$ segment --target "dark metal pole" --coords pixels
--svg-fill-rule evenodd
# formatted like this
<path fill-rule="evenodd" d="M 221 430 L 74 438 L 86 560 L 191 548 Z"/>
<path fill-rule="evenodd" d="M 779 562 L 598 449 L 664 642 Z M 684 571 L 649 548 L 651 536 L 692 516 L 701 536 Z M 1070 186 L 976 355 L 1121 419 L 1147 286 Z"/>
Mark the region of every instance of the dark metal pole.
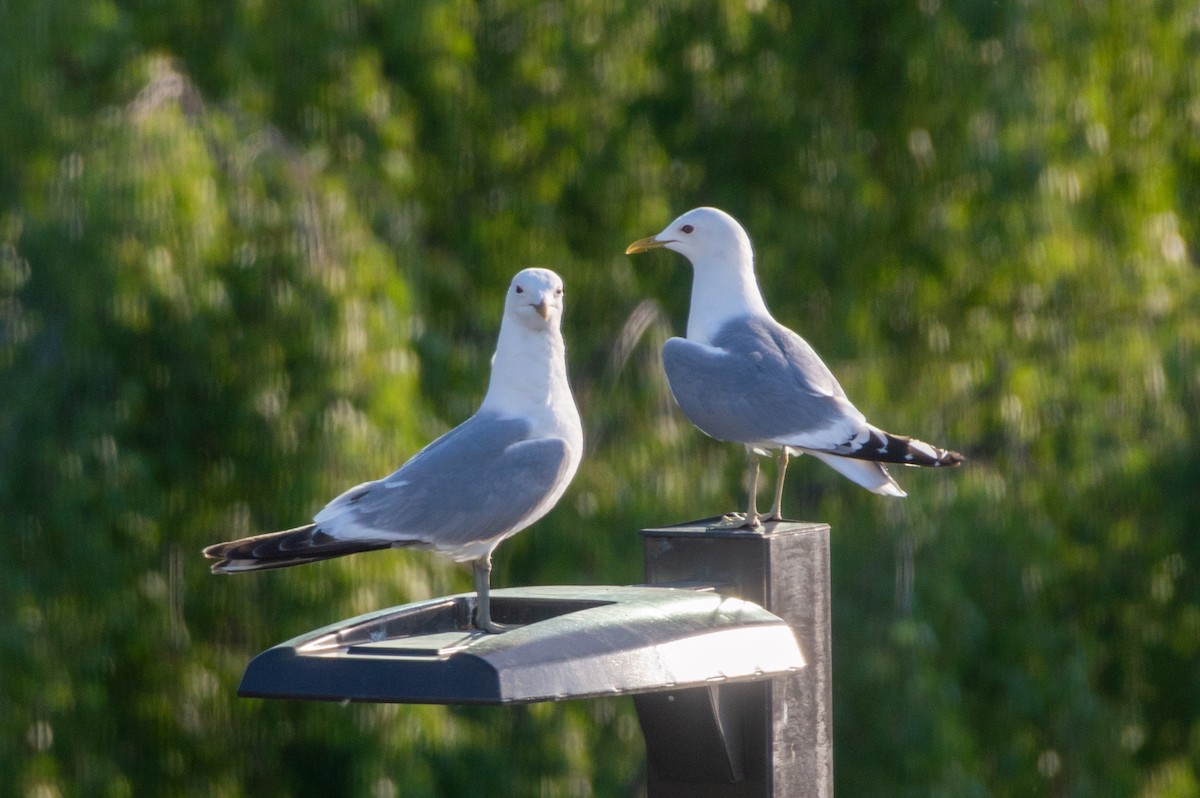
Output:
<path fill-rule="evenodd" d="M 833 795 L 829 543 L 829 525 L 791 522 L 770 523 L 757 530 L 709 530 L 709 520 L 644 531 L 646 582 L 651 585 L 711 585 L 723 594 L 754 602 L 786 621 L 795 633 L 807 665 L 797 673 L 765 681 L 647 694 L 635 697 L 648 753 L 647 798 L 809 798 L 829 798 Z M 717 733 L 689 734 L 702 729 Z"/>

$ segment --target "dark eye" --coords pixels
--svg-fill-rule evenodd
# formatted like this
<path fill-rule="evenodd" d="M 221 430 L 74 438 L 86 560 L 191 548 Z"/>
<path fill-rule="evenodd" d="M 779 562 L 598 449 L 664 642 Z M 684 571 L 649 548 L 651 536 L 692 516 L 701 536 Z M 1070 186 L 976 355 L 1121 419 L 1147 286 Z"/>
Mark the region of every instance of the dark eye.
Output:
<path fill-rule="evenodd" d="M 524 292 L 524 290 L 522 286 L 519 285 L 515 287 L 515 292 L 519 294 Z"/>
<path fill-rule="evenodd" d="M 560 287 L 556 289 L 555 295 L 558 296 L 562 296 L 564 293 L 564 288 Z"/>
<path fill-rule="evenodd" d="M 694 227 L 690 224 L 686 224 L 681 227 L 682 232 L 686 234 L 690 234 L 694 231 Z"/>

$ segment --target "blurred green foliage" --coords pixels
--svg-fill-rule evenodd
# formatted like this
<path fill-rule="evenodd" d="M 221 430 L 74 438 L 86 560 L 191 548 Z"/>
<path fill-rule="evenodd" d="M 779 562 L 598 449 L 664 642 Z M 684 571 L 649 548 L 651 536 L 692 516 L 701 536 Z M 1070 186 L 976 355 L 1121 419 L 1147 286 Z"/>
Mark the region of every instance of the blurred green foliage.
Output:
<path fill-rule="evenodd" d="M 906 2 L 499 0 L 147 2 L 9 0 L 0 7 L 0 493 L 8 546 L 0 585 L 0 795 L 636 795 L 643 751 L 631 705 L 617 700 L 492 710 L 239 701 L 235 683 L 252 653 L 308 629 L 388 604 L 469 588 L 466 572 L 418 553 L 381 554 L 239 578 L 211 577 L 198 549 L 218 539 L 300 523 L 345 486 L 386 473 L 434 435 L 468 416 L 481 398 L 507 280 L 525 265 L 554 267 L 568 283 L 566 338 L 590 454 L 556 512 L 498 550 L 497 584 L 639 581 L 639 528 L 726 511 L 740 502 L 741 454 L 692 430 L 673 407 L 657 362 L 660 342 L 684 325 L 690 274 L 673 254 L 625 258 L 622 247 L 696 204 L 720 205 L 742 220 L 757 245 L 760 279 L 773 312 L 821 350 L 859 406 L 880 426 L 962 449 L 971 459 L 958 473 L 901 473 L 908 500 L 881 500 L 803 458 L 793 465 L 786 511 L 833 524 L 836 792 L 844 796 L 1123 795 L 1158 798 L 1200 795 L 1200 433 L 1200 283 L 1196 275 L 1200 190 L 1200 13 L 1175 0 L 1049 4 L 938 0 Z"/>

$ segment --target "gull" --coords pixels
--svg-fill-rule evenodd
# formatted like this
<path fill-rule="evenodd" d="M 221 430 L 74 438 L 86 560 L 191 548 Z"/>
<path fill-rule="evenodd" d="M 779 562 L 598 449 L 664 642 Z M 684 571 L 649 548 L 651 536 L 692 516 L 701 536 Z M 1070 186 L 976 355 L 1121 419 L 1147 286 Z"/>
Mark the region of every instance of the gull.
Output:
<path fill-rule="evenodd" d="M 878 429 L 852 404 L 834 376 L 810 345 L 797 334 L 776 321 L 768 311 L 755 278 L 752 245 L 743 227 L 730 215 L 716 208 L 700 207 L 681 215 L 658 234 L 631 243 L 626 255 L 663 247 L 683 255 L 693 266 L 693 283 L 686 338 L 669 338 L 663 349 L 664 369 L 677 404 L 693 424 L 713 439 L 744 444 L 748 454 L 749 498 L 747 513 L 727 516 L 721 527 L 757 527 L 763 521 L 781 520 L 783 483 L 790 454 L 810 453 L 856 483 L 878 494 L 899 497 L 906 495 L 882 463 L 932 467 L 957 466 L 963 461 L 960 454 Z M 775 499 L 767 517 L 757 512 L 758 455 L 779 451 Z"/>
<path fill-rule="evenodd" d="M 426 446 L 390 476 L 353 487 L 328 503 L 309 524 L 293 529 L 216 544 L 203 549 L 206 556 L 219 559 L 212 572 L 229 573 L 293 566 L 355 553 L 391 548 L 427 549 L 472 566 L 477 600 L 475 627 L 490 634 L 506 630 L 491 619 L 489 594 L 492 553 L 501 542 L 536 522 L 555 506 L 575 474 L 583 453 L 583 429 L 568 382 L 561 325 L 564 302 L 563 280 L 551 270 L 535 268 L 519 271 L 509 286 L 487 392 L 476 414 Z"/>

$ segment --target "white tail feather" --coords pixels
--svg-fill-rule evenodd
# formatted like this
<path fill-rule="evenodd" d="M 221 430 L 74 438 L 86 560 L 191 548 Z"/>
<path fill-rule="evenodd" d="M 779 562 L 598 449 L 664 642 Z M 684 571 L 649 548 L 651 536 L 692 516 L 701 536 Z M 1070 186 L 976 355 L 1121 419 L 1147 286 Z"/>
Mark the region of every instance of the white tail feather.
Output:
<path fill-rule="evenodd" d="M 812 455 L 857 484 L 877 494 L 898 497 L 906 497 L 906 493 L 891 476 L 883 465 L 870 461 L 848 458 L 817 451 L 803 450 L 808 454 Z"/>

